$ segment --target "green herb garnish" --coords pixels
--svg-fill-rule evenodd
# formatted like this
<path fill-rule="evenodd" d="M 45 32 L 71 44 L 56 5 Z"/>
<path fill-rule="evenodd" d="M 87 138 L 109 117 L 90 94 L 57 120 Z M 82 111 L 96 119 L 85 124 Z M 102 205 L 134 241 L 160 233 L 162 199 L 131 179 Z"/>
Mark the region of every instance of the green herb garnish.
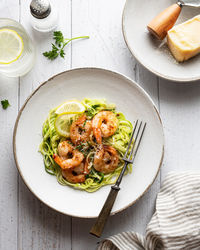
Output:
<path fill-rule="evenodd" d="M 71 145 L 72 145 L 74 144 L 70 141 L 66 141 Z"/>
<path fill-rule="evenodd" d="M 97 109 L 95 108 L 100 107 L 100 104 L 95 104 L 91 106 L 92 108 Z"/>
<path fill-rule="evenodd" d="M 90 148 L 91 147 L 93 146 L 89 143 L 91 142 L 86 141 L 86 142 Z"/>
<path fill-rule="evenodd" d="M 82 148 L 86 145 L 83 143 L 82 143 L 78 145 L 74 148 L 80 151 L 84 149 Z"/>
<path fill-rule="evenodd" d="M 102 182 L 104 178 L 104 174 L 101 172 L 97 171 L 93 168 L 92 168 L 90 173 L 89 176 L 90 177 L 92 177 L 96 183 L 101 183 Z"/>
<path fill-rule="evenodd" d="M 53 60 L 60 56 L 63 58 L 65 57 L 64 47 L 73 40 L 84 38 L 89 38 L 89 36 L 82 36 L 69 39 L 64 37 L 61 31 L 55 31 L 53 34 L 53 39 L 55 40 L 55 44 L 52 43 L 52 50 L 44 52 L 43 55 L 49 59 L 49 60 Z"/>
<path fill-rule="evenodd" d="M 1 103 L 3 109 L 7 109 L 8 107 L 9 105 L 10 107 L 9 101 L 5 99 L 6 100 L 2 100 Z"/>
<path fill-rule="evenodd" d="M 87 156 L 91 149 L 92 148 L 88 145 L 90 145 L 87 141 L 86 143 L 82 143 L 76 146 L 75 149 L 76 149 L 83 153 L 85 157 Z"/>
<path fill-rule="evenodd" d="M 85 127 L 86 123 L 86 119 L 83 124 L 83 127 Z"/>
<path fill-rule="evenodd" d="M 90 108 L 86 110 L 88 118 L 89 117 L 93 117 L 94 115 L 94 110 Z"/>

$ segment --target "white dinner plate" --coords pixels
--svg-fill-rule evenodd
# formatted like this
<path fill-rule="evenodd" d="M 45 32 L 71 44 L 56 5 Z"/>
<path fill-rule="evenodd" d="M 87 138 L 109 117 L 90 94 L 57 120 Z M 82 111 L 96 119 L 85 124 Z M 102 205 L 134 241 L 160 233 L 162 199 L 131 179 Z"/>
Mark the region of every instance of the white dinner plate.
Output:
<path fill-rule="evenodd" d="M 166 38 L 164 41 L 160 41 L 149 34 L 146 27 L 149 22 L 159 13 L 166 8 L 177 1 L 173 0 L 127 0 L 124 9 L 122 21 L 122 25 L 124 37 L 128 47 L 137 60 L 145 67 L 152 72 L 159 76 L 169 80 L 185 82 L 192 81 L 200 79 L 200 54 L 183 63 L 179 63 L 174 59 L 169 50 L 166 43 Z M 196 15 L 200 14 L 200 9 L 198 8 L 183 7 L 183 8 L 179 17 L 176 23 L 181 23 L 195 16 Z"/>
<path fill-rule="evenodd" d="M 110 186 L 104 187 L 93 193 L 88 193 L 84 191 L 76 190 L 68 186 L 63 186 L 58 183 L 56 177 L 45 172 L 42 155 L 37 151 L 42 140 L 42 126 L 49 112 L 49 110 L 68 100 L 75 99 L 81 100 L 86 97 L 89 98 L 106 98 L 108 102 L 115 103 L 118 110 L 123 112 L 129 121 L 133 122 L 139 119 L 147 122 L 147 126 L 145 132 L 139 151 L 135 160 L 132 173 L 124 176 L 119 194 L 112 210 L 112 214 L 116 213 L 128 207 L 144 194 L 154 181 L 162 162 L 164 147 L 164 140 L 162 124 L 158 113 L 152 101 L 142 88 L 132 81 L 124 76 L 114 72 L 102 69 L 92 68 L 84 68 L 71 70 L 58 74 L 39 86 L 28 99 L 20 110 L 16 123 L 14 131 L 14 154 L 17 167 L 24 181 L 29 188 L 39 199 L 52 208 L 65 214 L 78 217 L 97 217 L 110 190 Z"/>

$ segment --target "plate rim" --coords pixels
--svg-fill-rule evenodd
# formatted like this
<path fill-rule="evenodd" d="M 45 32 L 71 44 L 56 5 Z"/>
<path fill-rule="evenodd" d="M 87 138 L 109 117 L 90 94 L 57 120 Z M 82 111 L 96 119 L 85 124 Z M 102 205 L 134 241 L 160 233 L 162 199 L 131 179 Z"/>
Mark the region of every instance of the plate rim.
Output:
<path fill-rule="evenodd" d="M 64 212 L 57 209 L 50 205 L 46 202 L 41 199 L 32 189 L 26 181 L 23 175 L 18 162 L 16 150 L 16 135 L 19 122 L 22 113 L 30 99 L 37 93 L 40 88 L 58 76 L 66 73 L 70 73 L 71 71 L 88 70 L 96 70 L 113 74 L 121 77 L 128 81 L 133 85 L 134 85 L 145 95 L 156 112 L 158 118 L 161 126 L 163 142 L 162 148 L 162 152 L 158 168 L 155 176 L 152 181 L 144 191 L 139 197 L 122 208 L 115 211 L 110 214 L 111 216 L 123 211 L 128 208 L 134 204 L 147 192 L 154 182 L 160 171 L 164 156 L 165 143 L 165 139 L 163 126 L 161 118 L 159 113 L 152 99 L 148 93 L 136 82 L 123 74 L 116 71 L 104 68 L 96 67 L 77 67 L 79 68 L 74 68 L 60 72 L 60 73 L 54 75 L 45 81 L 40 84 L 26 99 L 19 111 L 15 122 L 13 133 L 13 152 L 15 165 L 23 181 L 26 186 L 30 191 L 37 199 L 48 207 L 62 214 L 70 216 L 77 218 L 96 218 L 99 216 L 79 216 Z"/>
<path fill-rule="evenodd" d="M 122 23 L 121 21 L 122 27 L 122 31 L 124 39 L 125 42 L 127 47 L 131 53 L 136 59 L 145 69 L 149 70 L 149 71 L 157 76 L 169 81 L 173 81 L 179 83 L 189 83 L 189 82 L 193 83 L 197 83 L 198 80 L 200 80 L 200 75 L 197 77 L 184 78 L 184 79 L 176 77 L 170 77 L 155 70 L 150 67 L 152 66 L 148 66 L 143 63 L 135 53 L 133 49 L 132 50 L 128 42 L 127 35 L 125 29 L 125 12 L 127 8 L 128 2 L 131 0 L 126 0 L 126 2 L 125 2 L 122 14 Z"/>

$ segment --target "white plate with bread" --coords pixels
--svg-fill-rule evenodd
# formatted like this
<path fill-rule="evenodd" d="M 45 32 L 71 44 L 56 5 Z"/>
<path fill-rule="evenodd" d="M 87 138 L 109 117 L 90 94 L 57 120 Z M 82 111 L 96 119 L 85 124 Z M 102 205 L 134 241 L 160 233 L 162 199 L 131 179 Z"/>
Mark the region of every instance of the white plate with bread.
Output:
<path fill-rule="evenodd" d="M 155 74 L 166 79 L 179 82 L 193 82 L 200 79 L 200 54 L 197 53 L 200 52 L 200 15 L 200 8 L 183 7 L 175 24 L 171 30 L 169 30 L 167 35 L 162 41 L 150 33 L 147 28 L 148 24 L 161 12 L 171 5 L 177 3 L 173 0 L 160 0 L 158 5 L 158 0 L 127 0 L 124 9 L 122 23 L 124 37 L 128 47 L 137 60 L 146 68 Z M 186 22 L 180 26 L 179 24 Z M 189 42 L 189 48 L 188 45 L 188 40 Z"/>

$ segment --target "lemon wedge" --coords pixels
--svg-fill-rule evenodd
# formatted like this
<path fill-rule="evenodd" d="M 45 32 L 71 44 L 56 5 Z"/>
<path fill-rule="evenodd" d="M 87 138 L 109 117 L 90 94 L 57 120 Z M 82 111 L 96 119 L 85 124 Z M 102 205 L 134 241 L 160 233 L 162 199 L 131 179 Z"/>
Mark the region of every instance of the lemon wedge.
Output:
<path fill-rule="evenodd" d="M 70 137 L 70 128 L 72 123 L 76 118 L 77 115 L 76 114 L 72 114 L 64 113 L 60 115 L 56 118 L 55 123 L 55 128 L 58 134 L 67 138 Z"/>
<path fill-rule="evenodd" d="M 85 110 L 85 108 L 83 104 L 81 104 L 81 102 L 74 100 L 70 101 L 69 101 L 62 104 L 58 107 L 55 113 L 59 115 L 64 113 L 67 114 L 65 113 L 72 114 L 79 114 L 84 112 Z"/>
<path fill-rule="evenodd" d="M 24 47 L 23 40 L 19 34 L 15 31 L 10 29 L 0 29 L 0 64 L 9 64 L 17 60 L 21 55 Z"/>
<path fill-rule="evenodd" d="M 64 103 L 59 106 L 55 112 L 58 116 L 55 121 L 55 128 L 58 134 L 65 137 L 70 137 L 70 127 L 72 123 L 77 117 L 77 115 L 82 113 L 86 110 L 85 109 L 84 105 L 80 102 L 76 100 L 72 100 Z"/>

